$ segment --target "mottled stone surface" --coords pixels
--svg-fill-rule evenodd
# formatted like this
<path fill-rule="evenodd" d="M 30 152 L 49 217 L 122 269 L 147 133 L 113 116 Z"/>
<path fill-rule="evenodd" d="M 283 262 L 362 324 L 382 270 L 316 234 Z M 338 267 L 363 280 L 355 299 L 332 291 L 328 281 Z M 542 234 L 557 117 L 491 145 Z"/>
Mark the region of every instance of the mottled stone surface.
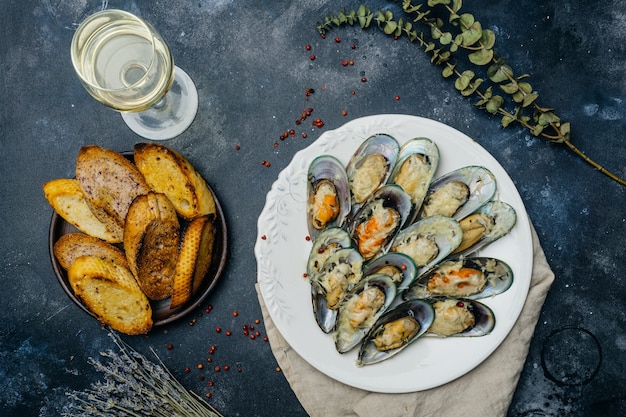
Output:
<path fill-rule="evenodd" d="M 60 414 L 68 390 L 85 388 L 99 377 L 85 360 L 113 346 L 100 325 L 71 302 L 53 276 L 48 249 L 48 229 L 52 212 L 42 195 L 41 184 L 53 178 L 72 176 L 76 154 L 81 145 L 94 143 L 124 152 L 140 139 L 127 129 L 119 115 L 89 97 L 73 72 L 68 51 L 74 29 L 82 19 L 103 6 L 126 9 L 150 20 L 168 42 L 177 63 L 193 77 L 200 97 L 199 114 L 188 131 L 167 143 L 187 156 L 212 185 L 221 200 L 229 227 L 229 264 L 216 290 L 205 303 L 214 309 L 206 314 L 204 305 L 187 318 L 154 331 L 149 337 L 126 338 L 146 354 L 152 346 L 183 383 L 200 394 L 211 392 L 211 401 L 227 416 L 305 416 L 276 364 L 268 344 L 242 335 L 242 325 L 252 325 L 264 333 L 254 287 L 256 267 L 253 250 L 257 220 L 269 188 L 291 157 L 326 131 L 360 116 L 382 113 L 407 113 L 445 122 L 473 138 L 496 157 L 516 183 L 556 277 L 539 322 L 508 417 L 626 416 L 626 282 L 623 275 L 626 268 L 626 188 L 607 178 L 562 145 L 548 143 L 516 125 L 502 130 L 497 120 L 473 106 L 474 99 L 463 99 L 417 46 L 402 39 L 395 41 L 375 29 L 342 28 L 321 40 L 314 25 L 328 13 L 360 4 L 353 1 L 213 1 L 179 2 L 26 0 L 0 3 L 0 63 L 3 81 L 0 96 L 0 171 L 1 297 L 0 325 L 0 416 L 55 416 Z M 497 35 L 496 49 L 519 74 L 527 73 L 543 107 L 553 107 L 562 119 L 572 123 L 572 142 L 589 156 L 622 178 L 626 177 L 626 73 L 626 3 L 620 0 L 587 1 L 467 0 L 463 7 Z M 326 123 L 322 129 L 294 122 L 308 106 Z M 370 8 L 398 8 L 391 3 L 377 0 L 366 3 Z M 280 141 L 281 134 L 295 128 L 295 137 Z M 214 365 L 230 365 L 230 371 L 214 372 Z M 342 59 L 354 60 L 354 65 L 341 66 Z M 316 90 L 306 102 L 305 89 Z"/>

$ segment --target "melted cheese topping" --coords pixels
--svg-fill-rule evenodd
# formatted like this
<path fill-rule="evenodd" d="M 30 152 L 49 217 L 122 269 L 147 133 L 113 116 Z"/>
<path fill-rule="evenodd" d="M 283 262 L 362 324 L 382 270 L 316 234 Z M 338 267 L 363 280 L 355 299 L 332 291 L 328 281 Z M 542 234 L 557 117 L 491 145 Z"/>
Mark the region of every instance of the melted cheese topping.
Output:
<path fill-rule="evenodd" d="M 461 332 L 469 328 L 475 324 L 475 317 L 465 306 L 465 304 L 457 302 L 456 300 L 447 300 L 443 301 L 438 301 L 433 304 L 435 311 L 435 319 L 429 331 L 441 336 L 450 336 Z"/>
<path fill-rule="evenodd" d="M 423 213 L 423 217 L 433 216 L 431 215 L 439 214 L 451 217 L 467 200 L 469 197 L 469 189 L 467 185 L 459 181 L 451 181 L 435 191 L 427 197 L 427 200 L 424 205 Z"/>
<path fill-rule="evenodd" d="M 319 282 L 324 292 L 328 309 L 336 310 L 348 291 L 350 291 L 362 276 L 357 272 L 361 270 L 361 265 L 354 265 L 347 263 L 338 263 L 331 269 L 321 275 Z"/>
<path fill-rule="evenodd" d="M 478 293 L 483 290 L 487 282 L 485 275 L 479 270 L 471 268 L 457 268 L 443 269 L 443 268 L 433 274 L 427 284 L 427 288 L 429 292 L 435 295 L 443 295 L 455 297 L 459 297 L 466 296 Z"/>
<path fill-rule="evenodd" d="M 364 202 L 381 184 L 388 170 L 387 161 L 381 154 L 370 154 L 363 160 L 351 179 L 350 184 L 351 190 L 355 200 L 358 204 Z"/>
<path fill-rule="evenodd" d="M 420 235 L 415 238 L 405 240 L 396 245 L 393 250 L 407 255 L 411 257 L 419 268 L 432 261 L 439 254 L 439 249 L 437 245 L 429 236 Z"/>
<path fill-rule="evenodd" d="M 382 206 L 384 201 L 380 200 L 375 203 L 369 218 L 357 226 L 355 234 L 355 239 L 357 242 L 359 251 L 365 260 L 373 258 L 378 253 L 388 240 L 388 237 L 395 231 L 399 224 L 400 220 L 400 215 L 396 210 Z"/>
<path fill-rule="evenodd" d="M 420 324 L 412 317 L 406 316 L 385 324 L 382 330 L 375 338 L 373 342 L 377 349 L 381 351 L 385 351 L 398 348 L 400 347 L 409 341 L 419 332 Z"/>
<path fill-rule="evenodd" d="M 429 164 L 425 161 L 424 156 L 420 154 L 412 154 L 404 161 L 399 171 L 394 178 L 393 182 L 403 188 L 405 192 L 411 196 L 413 203 L 417 203 L 425 193 L 428 187 L 430 180 L 430 176 L 429 174 L 430 168 Z"/>

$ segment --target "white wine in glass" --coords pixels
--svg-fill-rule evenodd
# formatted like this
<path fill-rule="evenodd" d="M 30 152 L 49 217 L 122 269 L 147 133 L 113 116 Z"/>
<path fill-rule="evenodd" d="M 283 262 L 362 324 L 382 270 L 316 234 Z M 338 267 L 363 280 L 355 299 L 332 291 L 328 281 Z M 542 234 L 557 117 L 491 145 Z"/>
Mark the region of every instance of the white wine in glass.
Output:
<path fill-rule="evenodd" d="M 192 122 L 197 111 L 198 103 L 197 91 L 190 77 L 183 71 L 174 65 L 172 56 L 165 42 L 152 26 L 133 14 L 120 10 L 103 10 L 88 17 L 78 28 L 72 40 L 71 55 L 74 67 L 85 89 L 97 100 L 122 113 L 123 119 L 134 132 L 143 137 L 156 140 L 170 139 L 182 133 Z"/>

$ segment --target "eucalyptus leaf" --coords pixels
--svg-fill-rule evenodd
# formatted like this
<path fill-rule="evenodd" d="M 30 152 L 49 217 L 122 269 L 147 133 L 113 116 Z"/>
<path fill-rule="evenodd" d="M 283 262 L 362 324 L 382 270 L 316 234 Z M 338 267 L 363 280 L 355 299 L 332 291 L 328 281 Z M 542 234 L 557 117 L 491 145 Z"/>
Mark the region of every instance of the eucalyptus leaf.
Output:
<path fill-rule="evenodd" d="M 454 75 L 455 66 L 451 64 L 447 64 L 442 71 L 442 74 L 444 78 L 448 78 Z"/>
<path fill-rule="evenodd" d="M 466 97 L 471 95 L 475 93 L 475 92 L 483 82 L 483 79 L 479 78 L 478 78 L 471 82 L 468 86 L 468 87 L 461 91 L 461 94 Z"/>
<path fill-rule="evenodd" d="M 500 83 L 509 79 L 508 73 L 511 77 L 513 73 L 511 68 L 507 65 L 502 64 L 498 65 L 499 64 L 494 64 L 489 68 L 487 73 L 491 81 L 495 83 Z"/>
<path fill-rule="evenodd" d="M 469 28 L 474 24 L 475 20 L 474 16 L 469 13 L 465 13 L 460 16 L 460 21 L 464 28 L 464 29 L 468 29 Z"/>
<path fill-rule="evenodd" d="M 535 136 L 539 136 L 542 132 L 544 128 L 544 126 L 539 125 L 535 125 L 530 128 L 531 133 Z"/>
<path fill-rule="evenodd" d="M 517 92 L 518 90 L 518 86 L 517 82 L 510 82 L 510 83 L 502 85 L 500 85 L 500 88 L 505 92 L 508 94 L 513 94 Z"/>
<path fill-rule="evenodd" d="M 487 49 L 491 49 L 494 47 L 496 38 L 495 34 L 492 30 L 486 29 L 482 31 L 482 35 L 480 41 L 481 45 L 485 48 Z"/>
<path fill-rule="evenodd" d="M 542 126 L 547 126 L 552 123 L 558 123 L 561 119 L 552 112 L 547 112 L 545 113 L 541 113 L 539 116 L 537 123 Z"/>
<path fill-rule="evenodd" d="M 515 121 L 515 118 L 511 116 L 507 115 L 506 115 L 502 117 L 501 122 L 502 126 L 506 128 L 507 127 L 513 122 Z"/>
<path fill-rule="evenodd" d="M 496 114 L 503 104 L 504 100 L 501 96 L 497 95 L 489 99 L 485 107 L 487 112 L 491 113 L 492 114 Z"/>
<path fill-rule="evenodd" d="M 397 23 L 394 21 L 387 21 L 386 23 L 385 21 L 384 32 L 384 33 L 389 35 L 394 33 L 398 27 Z"/>
<path fill-rule="evenodd" d="M 482 28 L 480 22 L 475 22 L 467 29 L 462 32 L 463 38 L 463 46 L 471 46 L 477 43 L 481 39 L 482 35 Z"/>
<path fill-rule="evenodd" d="M 438 4 L 449 5 L 451 0 L 428 0 L 428 6 L 432 7 Z"/>
<path fill-rule="evenodd" d="M 453 0 L 452 3 L 451 9 L 452 7 L 452 9 L 455 13 L 459 11 L 462 7 L 462 0 Z"/>
<path fill-rule="evenodd" d="M 469 60 L 474 64 L 482 66 L 487 64 L 492 61 L 493 57 L 493 50 L 489 49 L 481 49 L 468 55 Z"/>
<path fill-rule="evenodd" d="M 450 44 L 452 41 L 452 35 L 450 32 L 446 32 L 442 34 L 440 41 L 441 44 L 446 45 Z"/>
<path fill-rule="evenodd" d="M 455 88 L 460 91 L 462 91 L 467 88 L 475 75 L 473 71 L 466 70 L 456 79 L 455 84 Z"/>
<path fill-rule="evenodd" d="M 526 107 L 530 106 L 533 102 L 537 100 L 538 96 L 539 95 L 535 93 L 531 93 L 524 96 L 522 107 Z"/>
<path fill-rule="evenodd" d="M 530 83 L 525 82 L 521 82 L 520 84 L 519 82 L 519 89 L 523 92 L 527 94 L 530 94 L 532 91 L 532 87 Z"/>

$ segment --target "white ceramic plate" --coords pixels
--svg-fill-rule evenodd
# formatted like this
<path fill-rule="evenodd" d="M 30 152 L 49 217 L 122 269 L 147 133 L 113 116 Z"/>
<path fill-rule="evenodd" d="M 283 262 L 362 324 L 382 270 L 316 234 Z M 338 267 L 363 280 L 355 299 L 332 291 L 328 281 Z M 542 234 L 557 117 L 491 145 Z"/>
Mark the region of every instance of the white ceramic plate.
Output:
<path fill-rule="evenodd" d="M 263 299 L 278 330 L 294 350 L 315 368 L 334 379 L 354 387 L 375 392 L 398 393 L 426 390 L 449 382 L 465 374 L 481 363 L 500 345 L 512 328 L 525 302 L 531 278 L 533 257 L 530 227 L 525 208 L 513 182 L 499 163 L 483 148 L 467 136 L 448 126 L 432 120 L 406 115 L 377 115 L 354 120 L 335 130 L 326 132 L 310 146 L 296 154 L 291 162 L 279 175 L 268 194 L 265 206 L 258 220 L 258 233 L 255 249 L 258 267 L 258 281 Z M 496 257 L 508 263 L 514 272 L 514 283 L 506 293 L 482 301 L 493 309 L 497 320 L 495 330 L 487 336 L 473 338 L 422 338 L 394 357 L 384 362 L 357 368 L 355 361 L 358 349 L 342 354 L 337 353 L 331 336 L 322 332 L 316 324 L 312 311 L 309 283 L 305 277 L 306 263 L 312 244 L 306 240 L 307 232 L 305 212 L 307 169 L 314 157 L 324 154 L 334 155 L 345 165 L 359 145 L 370 136 L 378 133 L 386 133 L 396 138 L 400 144 L 414 137 L 428 137 L 438 145 L 442 157 L 436 177 L 465 165 L 481 165 L 491 170 L 496 177 L 498 190 L 495 198 L 509 203 L 517 211 L 517 223 L 511 233 L 483 249 L 479 255 Z"/>

